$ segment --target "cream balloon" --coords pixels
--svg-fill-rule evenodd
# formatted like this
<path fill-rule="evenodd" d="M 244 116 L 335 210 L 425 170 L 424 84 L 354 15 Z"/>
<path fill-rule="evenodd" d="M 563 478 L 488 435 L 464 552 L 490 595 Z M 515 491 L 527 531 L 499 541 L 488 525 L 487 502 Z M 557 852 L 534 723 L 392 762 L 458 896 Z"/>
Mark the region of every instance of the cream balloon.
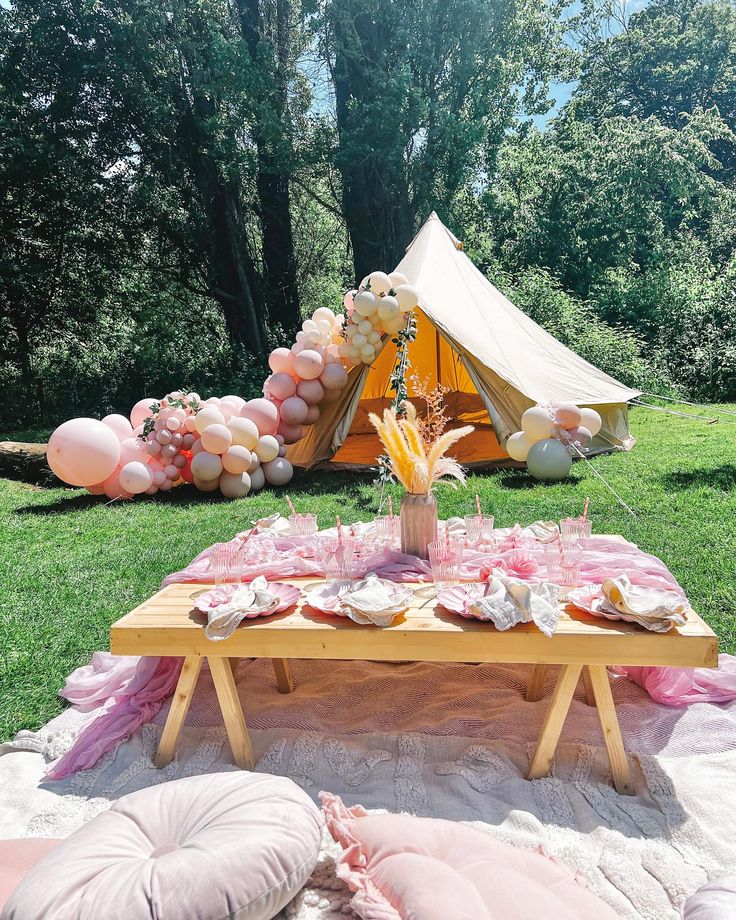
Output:
<path fill-rule="evenodd" d="M 532 445 L 529 451 L 527 459 L 527 465 L 529 472 L 534 478 L 544 481 L 560 481 L 566 478 L 570 471 L 572 464 L 572 459 L 564 445 L 554 438 L 546 438 Z"/>
<path fill-rule="evenodd" d="M 223 414 L 216 406 L 208 406 L 200 410 L 195 417 L 195 426 L 197 431 L 201 435 L 204 430 L 209 426 L 214 424 L 225 425 L 225 418 Z"/>
<path fill-rule="evenodd" d="M 114 431 L 120 441 L 131 437 L 133 429 L 132 425 L 127 418 L 119 414 L 112 414 L 105 416 L 101 422 Z"/>
<path fill-rule="evenodd" d="M 193 478 L 193 483 L 197 489 L 203 492 L 214 492 L 219 488 L 220 476 L 210 479 L 202 479 L 195 476 Z"/>
<path fill-rule="evenodd" d="M 378 306 L 377 313 L 383 322 L 394 320 L 401 312 L 397 298 L 389 295 L 382 298 Z"/>
<path fill-rule="evenodd" d="M 251 487 L 251 491 L 259 491 L 265 487 L 265 476 L 262 468 L 260 465 L 250 472 Z"/>
<path fill-rule="evenodd" d="M 370 291 L 377 295 L 386 294 L 392 287 L 390 277 L 385 273 L 381 271 L 374 271 L 369 275 Z"/>
<path fill-rule="evenodd" d="M 153 483 L 153 476 L 147 465 L 139 461 L 135 461 L 125 464 L 121 469 L 119 475 L 119 483 L 123 490 L 132 494 L 139 494 L 146 491 Z"/>
<path fill-rule="evenodd" d="M 374 294 L 369 291 L 361 291 L 355 296 L 354 301 L 355 312 L 362 317 L 370 316 L 376 312 L 378 305 L 378 301 Z"/>
<path fill-rule="evenodd" d="M 401 310 L 401 312 L 409 312 L 417 306 L 419 297 L 417 290 L 412 285 L 406 284 L 400 284 L 395 290 L 395 296 Z"/>
<path fill-rule="evenodd" d="M 511 458 L 517 461 L 525 462 L 532 444 L 525 432 L 520 431 L 511 435 L 507 440 L 505 449 Z"/>
<path fill-rule="evenodd" d="M 405 285 L 409 284 L 408 278 L 400 272 L 395 271 L 389 274 L 389 277 L 391 284 L 392 289 L 396 289 L 400 285 Z"/>
<path fill-rule="evenodd" d="M 313 321 L 318 322 L 323 320 L 333 325 L 336 318 L 334 313 L 329 307 L 320 307 L 314 311 L 313 318 L 312 316 Z"/>
<path fill-rule="evenodd" d="M 266 481 L 270 484 L 276 486 L 282 486 L 288 483 L 293 477 L 293 468 L 290 462 L 283 457 L 278 457 L 263 464 L 262 470 Z"/>
<path fill-rule="evenodd" d="M 204 429 L 201 434 L 201 440 L 204 451 L 214 454 L 221 455 L 232 445 L 232 433 L 226 425 L 217 424 L 213 424 Z"/>
<path fill-rule="evenodd" d="M 257 468 L 260 466 L 260 461 L 255 451 L 251 451 L 251 461 L 246 471 L 250 474 Z"/>
<path fill-rule="evenodd" d="M 98 420 L 86 418 L 76 418 L 65 422 L 53 432 L 48 442 L 46 458 L 48 465 L 58 478 L 71 485 L 89 487 L 104 481 L 114 472 L 120 460 L 121 444 L 115 432 Z"/>
<path fill-rule="evenodd" d="M 221 457 L 218 455 L 202 450 L 192 459 L 191 467 L 192 473 L 195 479 L 210 481 L 216 479 L 220 476 L 223 467 Z"/>
<path fill-rule="evenodd" d="M 540 406 L 532 406 L 523 413 L 521 421 L 521 426 L 529 441 L 533 443 L 551 437 L 554 431 L 554 422 L 549 417 L 547 410 Z"/>
<path fill-rule="evenodd" d="M 581 426 L 585 427 L 590 433 L 593 438 L 600 432 L 602 425 L 602 419 L 599 413 L 595 410 L 591 408 L 583 408 L 580 410 L 581 414 Z"/>
<path fill-rule="evenodd" d="M 228 473 L 235 474 L 240 474 L 248 471 L 252 461 L 251 451 L 243 445 L 232 445 L 222 456 L 223 469 Z"/>
<path fill-rule="evenodd" d="M 219 481 L 219 487 L 222 494 L 227 498 L 233 499 L 246 496 L 251 491 L 251 479 L 248 473 L 244 471 L 240 473 L 223 472 Z"/>
<path fill-rule="evenodd" d="M 395 334 L 402 330 L 407 326 L 406 314 L 400 313 L 395 319 L 386 321 L 383 325 L 384 330 L 391 334 Z"/>
<path fill-rule="evenodd" d="M 227 426 L 232 435 L 232 444 L 242 446 L 252 450 L 257 443 L 260 434 L 256 425 L 251 419 L 240 417 L 234 417 L 228 422 Z"/>
<path fill-rule="evenodd" d="M 280 445 L 272 435 L 263 435 L 259 440 L 255 450 L 261 463 L 267 462 L 277 457 Z"/>

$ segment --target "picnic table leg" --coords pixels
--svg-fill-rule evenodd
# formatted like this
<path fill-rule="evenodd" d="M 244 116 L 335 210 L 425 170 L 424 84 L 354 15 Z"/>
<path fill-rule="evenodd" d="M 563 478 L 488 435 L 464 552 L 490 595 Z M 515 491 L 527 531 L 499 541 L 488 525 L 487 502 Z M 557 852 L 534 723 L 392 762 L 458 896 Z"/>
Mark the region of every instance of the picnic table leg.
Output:
<path fill-rule="evenodd" d="M 528 779 L 536 779 L 546 776 L 549 772 L 561 731 L 575 691 L 580 675 L 582 666 L 570 664 L 562 668 L 545 718 L 528 774 Z"/>
<path fill-rule="evenodd" d="M 526 692 L 526 701 L 531 702 L 535 702 L 541 700 L 544 694 L 548 665 L 544 664 L 534 664 L 533 671 Z"/>
<path fill-rule="evenodd" d="M 158 768 L 168 765 L 174 757 L 183 724 L 191 702 L 201 668 L 202 658 L 198 656 L 187 656 L 184 661 L 178 682 L 171 703 L 170 709 L 154 760 L 154 765 Z"/>
<path fill-rule="evenodd" d="M 590 679 L 603 735 L 609 758 L 615 788 L 622 795 L 634 795 L 635 791 L 631 779 L 628 761 L 624 746 L 610 686 L 607 670 L 605 666 L 597 665 L 588 667 L 590 674 Z"/>
<path fill-rule="evenodd" d="M 589 666 L 584 666 L 582 673 L 585 691 L 587 705 L 591 706 L 595 706 L 595 696 L 591 679 Z"/>
<path fill-rule="evenodd" d="M 243 769 L 253 770 L 255 763 L 252 747 L 241 705 L 238 697 L 231 664 L 229 658 L 212 656 L 208 658 L 210 669 L 233 755 L 236 764 Z"/>
<path fill-rule="evenodd" d="M 277 682 L 277 688 L 279 692 L 285 694 L 293 692 L 294 688 L 294 683 L 289 664 L 289 659 L 281 658 L 271 658 Z"/>

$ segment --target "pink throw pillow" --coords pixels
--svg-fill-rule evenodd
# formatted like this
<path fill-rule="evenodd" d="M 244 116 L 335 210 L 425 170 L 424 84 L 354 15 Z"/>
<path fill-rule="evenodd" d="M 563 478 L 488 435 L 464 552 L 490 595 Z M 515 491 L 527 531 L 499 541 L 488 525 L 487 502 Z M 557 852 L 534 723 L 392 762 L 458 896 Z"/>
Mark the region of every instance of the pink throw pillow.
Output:
<path fill-rule="evenodd" d="M 390 814 L 369 814 L 362 806 L 346 807 L 338 796 L 321 793 L 325 818 L 330 834 L 344 847 L 336 872 L 355 893 L 350 905 L 363 920 L 618 920 L 612 908 L 590 891 L 566 869 L 541 853 L 524 851 L 498 841 L 479 830 L 451 821 Z"/>
<path fill-rule="evenodd" d="M 30 869 L 56 847 L 62 841 L 58 839 L 42 838 L 25 838 L 13 840 L 0 840 L 0 910 L 1 912 L 10 895 Z"/>

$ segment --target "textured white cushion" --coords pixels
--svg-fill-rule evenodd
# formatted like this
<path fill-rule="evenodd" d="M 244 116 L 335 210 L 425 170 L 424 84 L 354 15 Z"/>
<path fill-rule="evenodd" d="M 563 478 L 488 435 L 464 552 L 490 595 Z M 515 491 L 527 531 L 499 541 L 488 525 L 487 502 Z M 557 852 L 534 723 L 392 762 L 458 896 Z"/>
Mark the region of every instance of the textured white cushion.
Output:
<path fill-rule="evenodd" d="M 736 916 L 736 875 L 730 875 L 711 881 L 702 887 L 686 901 L 682 912 L 683 920 L 734 920 Z"/>
<path fill-rule="evenodd" d="M 310 876 L 318 858 L 322 821 L 319 810 L 303 791 L 288 778 L 244 772 L 191 777 L 147 788 L 126 796 L 69 837 L 30 871 L 11 895 L 2 914 L 2 920 L 183 920 L 269 920 L 297 894 Z"/>

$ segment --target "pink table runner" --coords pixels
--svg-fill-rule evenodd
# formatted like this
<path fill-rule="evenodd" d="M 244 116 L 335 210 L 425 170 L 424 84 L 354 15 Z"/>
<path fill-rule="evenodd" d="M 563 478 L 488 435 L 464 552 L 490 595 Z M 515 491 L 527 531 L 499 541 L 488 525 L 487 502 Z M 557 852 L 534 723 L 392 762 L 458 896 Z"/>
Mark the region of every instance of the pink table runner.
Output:
<path fill-rule="evenodd" d="M 182 658 L 120 657 L 97 651 L 89 665 L 71 672 L 60 694 L 75 705 L 100 708 L 100 714 L 88 723 L 67 752 L 48 768 L 47 777 L 57 780 L 94 765 L 100 757 L 146 722 L 150 721 L 174 690 L 181 666 Z M 641 685 L 654 700 L 670 705 L 685 705 L 692 702 L 725 702 L 736 698 L 736 657 L 719 655 L 719 669 L 620 667 L 615 670 Z M 249 581 L 261 574 L 271 579 L 325 574 L 320 546 L 324 537 L 335 537 L 334 528 L 312 537 L 294 537 L 278 532 L 280 521 L 275 526 L 247 538 L 246 532 L 234 537 L 232 543 L 245 543 L 243 578 Z M 666 588 L 685 594 L 663 561 L 638 549 L 635 545 L 605 536 L 594 536 L 585 542 L 580 576 L 581 584 L 599 584 L 608 576 L 626 572 L 634 584 Z M 545 573 L 542 545 L 532 539 L 533 530 L 518 527 L 498 532 L 503 539 L 490 552 L 464 548 L 462 579 L 479 581 L 493 568 L 502 568 L 528 581 L 543 581 Z M 352 527 L 358 552 L 356 576 L 374 572 L 385 578 L 402 582 L 431 581 L 429 563 L 416 557 L 375 547 L 372 524 L 357 524 Z M 198 555 L 184 570 L 165 577 L 163 586 L 174 583 L 197 583 L 213 581 L 210 547 Z M 449 528 L 462 534 L 462 521 L 450 519 Z"/>

